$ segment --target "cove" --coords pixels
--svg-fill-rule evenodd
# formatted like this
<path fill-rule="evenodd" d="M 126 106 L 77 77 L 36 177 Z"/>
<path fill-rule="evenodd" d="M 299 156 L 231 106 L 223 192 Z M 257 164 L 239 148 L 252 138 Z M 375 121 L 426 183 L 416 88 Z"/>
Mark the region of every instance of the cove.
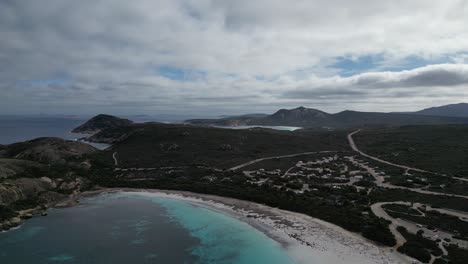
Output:
<path fill-rule="evenodd" d="M 28 221 L 18 229 L 0 234 L 0 263 L 28 264 L 33 263 L 117 263 L 201 263 L 238 264 L 253 263 L 289 264 L 293 262 L 281 245 L 250 225 L 228 215 L 181 200 L 155 196 L 151 193 L 137 192 L 120 192 L 103 194 L 82 199 L 82 203 L 76 207 L 50 210 L 48 217 L 36 217 Z"/>

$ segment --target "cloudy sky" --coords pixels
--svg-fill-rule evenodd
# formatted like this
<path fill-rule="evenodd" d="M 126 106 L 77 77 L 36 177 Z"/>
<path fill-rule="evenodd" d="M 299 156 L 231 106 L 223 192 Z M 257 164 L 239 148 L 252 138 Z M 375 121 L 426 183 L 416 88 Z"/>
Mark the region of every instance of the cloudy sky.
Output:
<path fill-rule="evenodd" d="M 93 114 L 101 112 L 119 114 L 189 113 L 198 115 L 272 112 L 279 108 L 305 106 L 332 112 L 348 109 L 368 111 L 404 111 L 468 100 L 468 0 L 398 0 L 386 1 L 364 0 L 235 0 L 40 0 L 0 0 L 0 113 Z"/>

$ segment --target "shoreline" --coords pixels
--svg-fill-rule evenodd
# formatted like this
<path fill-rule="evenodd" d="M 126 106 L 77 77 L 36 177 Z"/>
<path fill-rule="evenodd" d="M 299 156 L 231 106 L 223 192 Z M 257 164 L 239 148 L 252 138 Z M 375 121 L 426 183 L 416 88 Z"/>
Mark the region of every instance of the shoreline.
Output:
<path fill-rule="evenodd" d="M 281 245 L 295 262 L 299 264 L 319 263 L 324 264 L 373 264 L 412 263 L 413 259 L 385 247 L 379 246 L 355 233 L 353 233 L 333 224 L 306 215 L 283 210 L 247 201 L 218 196 L 181 191 L 150 189 L 116 188 L 108 188 L 99 190 L 84 192 L 78 196 L 88 197 L 106 193 L 126 192 L 151 195 L 153 197 L 169 198 L 182 201 L 228 215 L 250 225 Z"/>

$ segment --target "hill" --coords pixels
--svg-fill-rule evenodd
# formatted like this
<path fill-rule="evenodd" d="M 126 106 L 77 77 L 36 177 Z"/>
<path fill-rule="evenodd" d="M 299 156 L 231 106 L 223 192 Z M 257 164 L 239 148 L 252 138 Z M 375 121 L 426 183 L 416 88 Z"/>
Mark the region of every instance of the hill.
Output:
<path fill-rule="evenodd" d="M 462 117 L 468 117 L 468 103 L 461 103 L 457 104 L 451 104 L 437 107 L 433 107 L 421 110 L 413 113 L 414 114 L 420 115 L 441 116 Z"/>
<path fill-rule="evenodd" d="M 385 113 L 369 112 L 345 111 L 334 114 L 330 114 L 319 110 L 302 107 L 292 109 L 282 109 L 273 114 L 258 118 L 241 116 L 218 119 L 200 119 L 188 120 L 185 122 L 189 124 L 200 125 L 227 126 L 252 126 L 256 125 L 271 126 L 292 126 L 308 128 L 323 128 L 342 129 L 362 127 L 389 127 L 409 125 L 430 125 L 453 124 L 468 124 L 468 118 L 439 116 L 430 116 L 406 113 Z"/>
<path fill-rule="evenodd" d="M 110 128 L 126 126 L 132 125 L 134 123 L 128 119 L 124 119 L 109 115 L 100 114 L 92 118 L 85 123 L 71 131 L 74 133 L 93 134 L 105 129 Z"/>
<path fill-rule="evenodd" d="M 43 163 L 54 164 L 60 164 L 64 163 L 69 159 L 81 157 L 81 156 L 95 152 L 95 148 L 87 144 L 81 142 L 65 140 L 58 138 L 39 138 L 28 141 L 16 143 L 6 146 L 2 153 L 3 157 L 18 159 L 30 160 Z"/>
<path fill-rule="evenodd" d="M 123 167 L 154 167 L 192 165 L 215 166 L 219 168 L 227 168 L 254 159 L 267 156 L 285 155 L 293 153 L 326 150 L 348 150 L 344 132 L 316 133 L 305 131 L 290 132 L 265 129 L 257 129 L 237 130 L 179 125 L 174 125 L 155 123 L 145 123 L 122 128 L 107 129 L 91 137 L 90 140 L 98 142 L 110 142 L 114 139 L 112 149 L 102 151 L 96 154 L 103 156 L 108 163 L 113 164 L 112 153 L 118 152 L 119 165 Z"/>

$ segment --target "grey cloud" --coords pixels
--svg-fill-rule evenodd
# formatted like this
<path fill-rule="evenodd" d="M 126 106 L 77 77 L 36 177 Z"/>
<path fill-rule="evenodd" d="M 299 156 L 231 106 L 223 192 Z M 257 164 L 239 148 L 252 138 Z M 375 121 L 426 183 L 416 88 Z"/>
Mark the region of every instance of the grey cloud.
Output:
<path fill-rule="evenodd" d="M 364 96 L 368 94 L 366 91 L 352 89 L 352 88 L 345 89 L 325 88 L 319 88 L 317 89 L 297 89 L 285 92 L 281 95 L 286 98 L 312 98 L 316 97 L 321 98 L 334 98 L 347 97 L 347 98 L 351 97 Z"/>
<path fill-rule="evenodd" d="M 455 86 L 464 84 L 468 84 L 468 65 L 464 64 L 441 64 L 439 65 L 432 65 L 410 70 L 399 72 L 387 72 L 367 73 L 359 75 L 358 76 L 349 78 L 351 83 L 356 86 L 364 86 L 389 88 L 396 87 L 423 87 L 446 86 Z"/>
<path fill-rule="evenodd" d="M 333 98 L 344 97 L 352 99 L 354 97 L 363 97 L 372 98 L 382 96 L 389 98 L 413 97 L 420 96 L 424 97 L 455 96 L 467 96 L 468 92 L 458 92 L 462 89 L 468 87 L 468 65 L 462 64 L 442 64 L 440 65 L 433 65 L 406 71 L 396 72 L 380 72 L 366 73 L 351 77 L 345 78 L 328 78 L 316 79 L 301 87 L 286 91 L 281 95 L 287 98 L 309 98 L 318 97 Z"/>
<path fill-rule="evenodd" d="M 328 67 L 336 56 L 358 56 L 384 53 L 389 60 L 396 61 L 405 56 L 437 56 L 465 51 L 468 46 L 466 3 L 462 1 L 398 0 L 394 1 L 298 0 L 294 4 L 279 0 L 198 1 L 178 0 L 86 0 L 74 1 L 52 0 L 2 0 L 0 4 L 0 108 L 1 113 L 48 111 L 91 111 L 107 106 L 143 107 L 149 111 L 169 111 L 178 106 L 205 111 L 223 106 L 231 111 L 247 111 L 259 106 L 272 108 L 290 106 L 309 98 L 320 98 L 329 105 L 346 100 L 360 103 L 384 96 L 403 97 L 405 91 L 415 101 L 422 100 L 442 86 L 452 88 L 437 97 L 452 97 L 455 88 L 466 84 L 466 68 L 461 65 L 453 66 L 443 65 L 397 73 L 370 73 L 348 78 L 330 77 L 336 70 Z M 156 69 L 161 66 L 191 70 L 202 73 L 203 78 L 182 82 L 162 77 Z M 16 84 L 36 80 L 47 80 L 63 73 L 71 77 L 68 83 L 43 87 L 27 87 Z M 419 87 L 425 87 L 424 92 L 412 92 Z M 264 76 L 267 81 L 257 80 L 254 76 Z M 412 10 L 421 10 L 416 17 Z M 408 90 L 396 92 L 397 88 Z"/>

